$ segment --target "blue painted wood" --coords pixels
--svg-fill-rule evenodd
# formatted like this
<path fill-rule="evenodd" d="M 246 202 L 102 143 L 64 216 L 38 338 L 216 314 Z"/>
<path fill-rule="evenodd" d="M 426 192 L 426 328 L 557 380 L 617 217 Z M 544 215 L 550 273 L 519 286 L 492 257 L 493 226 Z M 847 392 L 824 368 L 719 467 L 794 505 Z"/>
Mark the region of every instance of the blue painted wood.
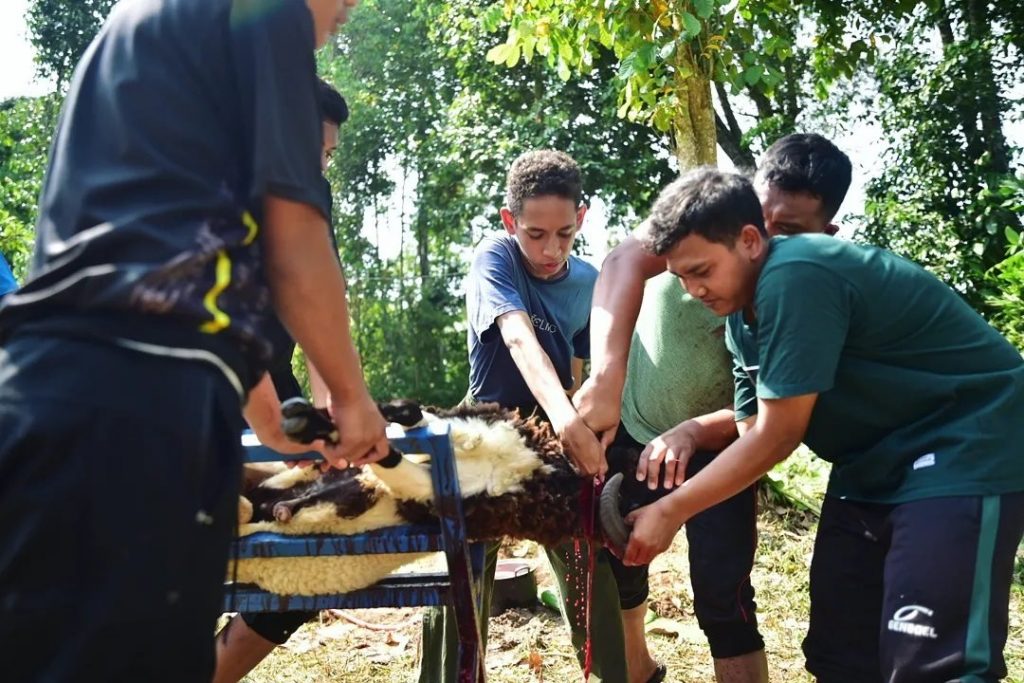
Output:
<path fill-rule="evenodd" d="M 312 596 L 285 596 L 273 594 L 253 586 L 228 584 L 225 597 L 225 611 L 249 612 L 450 605 L 454 608 L 459 635 L 459 683 L 482 683 L 485 679 L 483 652 L 478 627 L 480 604 L 478 581 L 483 569 L 484 543 L 469 543 L 466 534 L 461 494 L 456 472 L 448 425 L 441 421 L 400 434 L 389 434 L 391 445 L 402 452 L 430 454 L 436 507 L 439 515 L 439 526 L 411 525 L 390 527 L 350 536 L 328 535 L 291 535 L 259 533 L 236 540 L 235 556 L 239 558 L 276 558 L 443 551 L 447 559 L 448 574 L 426 573 L 392 575 L 370 587 L 345 594 Z M 318 453 L 284 456 L 258 443 L 250 432 L 242 437 L 249 462 L 264 462 L 294 459 L 321 459 Z"/>
<path fill-rule="evenodd" d="M 252 586 L 239 586 L 232 597 L 238 612 L 290 611 L 311 611 L 327 609 L 359 609 L 374 608 L 382 606 L 399 607 L 438 606 L 449 603 L 451 590 L 447 573 L 417 573 L 413 574 L 394 574 L 368 588 L 343 594 L 308 596 L 284 596 L 272 594 Z"/>
<path fill-rule="evenodd" d="M 285 535 L 266 532 L 254 533 L 238 540 L 232 555 L 241 559 L 260 558 L 305 557 L 391 553 L 414 553 L 442 551 L 439 526 L 410 525 L 389 527 L 355 535 Z"/>

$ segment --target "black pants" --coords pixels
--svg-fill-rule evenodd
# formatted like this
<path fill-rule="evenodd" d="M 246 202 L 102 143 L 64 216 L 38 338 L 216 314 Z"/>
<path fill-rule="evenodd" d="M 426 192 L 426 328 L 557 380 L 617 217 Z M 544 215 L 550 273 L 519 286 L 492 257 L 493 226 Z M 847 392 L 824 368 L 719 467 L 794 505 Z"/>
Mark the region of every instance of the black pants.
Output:
<path fill-rule="evenodd" d="M 717 659 L 739 656 L 764 649 L 764 643 L 757 626 L 754 592 L 750 579 L 757 543 L 755 485 L 693 517 L 685 525 L 695 612 L 700 626 L 708 639 L 712 656 Z M 642 604 L 648 597 L 648 566 L 628 567 L 612 554 L 607 554 L 617 581 L 622 609 L 629 609 Z M 640 505 L 649 503 L 669 493 L 663 487 L 651 492 L 645 482 L 635 481 L 635 469 L 624 472 L 623 495 Z M 611 461 L 617 452 L 644 448 L 620 426 L 614 446 L 609 449 L 609 466 L 612 471 L 623 471 L 623 464 Z M 686 477 L 691 478 L 718 455 L 712 452 L 696 452 L 686 466 Z"/>
<path fill-rule="evenodd" d="M 229 539 L 234 528 L 241 462 L 239 398 L 219 371 L 202 363 L 161 358 L 89 341 L 22 335 L 10 339 L 0 350 L 0 589 L 0 677 L 20 683 L 42 681 L 164 681 L 208 683 L 215 661 L 211 636 L 221 605 Z"/>
<path fill-rule="evenodd" d="M 826 496 L 816 538 L 810 577 L 811 608 L 809 631 L 803 645 L 808 670 L 824 683 L 930 683 L 934 681 L 997 681 L 1007 674 L 1002 652 L 1007 637 L 1009 592 L 1015 553 L 1024 531 L 1024 492 L 999 496 L 969 496 L 928 499 L 893 505 L 856 502 Z"/>

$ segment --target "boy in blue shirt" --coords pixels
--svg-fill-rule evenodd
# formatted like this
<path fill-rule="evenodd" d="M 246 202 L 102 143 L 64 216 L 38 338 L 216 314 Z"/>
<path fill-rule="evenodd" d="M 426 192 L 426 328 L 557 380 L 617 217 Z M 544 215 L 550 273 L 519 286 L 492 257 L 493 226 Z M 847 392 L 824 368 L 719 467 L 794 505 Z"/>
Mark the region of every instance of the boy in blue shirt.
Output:
<path fill-rule="evenodd" d="M 585 214 L 579 168 L 569 155 L 553 151 L 534 151 L 523 155 L 513 163 L 508 174 L 507 206 L 500 211 L 506 234 L 487 237 L 477 247 L 466 283 L 470 375 L 469 402 L 494 402 L 549 421 L 562 440 L 566 452 L 583 475 L 600 476 L 607 470 L 602 446 L 574 409 L 569 395 L 581 380 L 583 359 L 589 357 L 589 319 L 596 269 L 570 253 Z M 598 562 L 594 578 L 591 621 L 594 658 L 592 672 L 596 680 L 619 683 L 627 680 L 622 630 L 614 579 L 606 562 Z M 577 557 L 572 543 L 546 551 L 560 588 L 578 657 L 583 664 L 586 634 L 582 608 L 584 604 L 586 543 Z M 425 618 L 420 683 L 455 682 L 455 633 L 453 616 L 446 610 L 429 610 Z M 482 635 L 486 639 L 486 620 L 498 546 L 490 546 L 485 569 Z"/>
<path fill-rule="evenodd" d="M 642 565 L 667 548 L 680 524 L 758 479 L 803 441 L 833 466 L 819 524 L 811 570 L 811 615 L 804 647 L 808 670 L 820 681 L 997 680 L 1007 674 L 1002 651 L 1007 636 L 1009 591 L 1015 552 L 1024 532 L 1024 476 L 1020 445 L 1024 439 L 1024 361 L 1018 352 L 947 286 L 921 268 L 886 251 L 816 235 L 766 238 L 761 206 L 748 180 L 711 169 L 698 169 L 668 186 L 656 202 L 643 241 L 648 250 L 663 257 L 691 294 L 718 315 L 728 315 L 726 340 L 734 362 L 736 416 L 741 436 L 705 468 L 664 499 L 630 514 L 634 527 L 623 562 Z"/>

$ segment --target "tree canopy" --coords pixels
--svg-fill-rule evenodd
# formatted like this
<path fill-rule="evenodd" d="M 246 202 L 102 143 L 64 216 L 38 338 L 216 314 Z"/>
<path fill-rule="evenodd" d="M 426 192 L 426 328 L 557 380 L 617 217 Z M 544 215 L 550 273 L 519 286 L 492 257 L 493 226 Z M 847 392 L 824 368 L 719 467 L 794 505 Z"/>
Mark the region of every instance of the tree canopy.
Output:
<path fill-rule="evenodd" d="M 330 175 L 335 190 L 335 226 L 350 286 L 356 335 L 374 394 L 454 404 L 466 389 L 465 331 L 461 284 L 474 245 L 486 231 L 498 229 L 505 171 L 512 159 L 527 148 L 556 147 L 571 153 L 583 167 L 589 201 L 603 205 L 613 236 L 629 230 L 677 168 L 716 161 L 716 145 L 737 167 L 754 168 L 759 153 L 780 135 L 797 130 L 877 129 L 883 169 L 869 180 L 857 238 L 885 245 L 930 267 L 1019 345 L 1024 344 L 1024 262 L 1020 240 L 1024 187 L 1020 153 L 1007 131 L 1020 124 L 1024 14 L 1018 2 L 970 0 L 897 0 L 886 2 L 823 0 L 657 0 L 647 3 L 600 3 L 589 0 L 363 0 L 340 36 L 319 55 L 320 71 L 347 97 L 351 110 Z M 0 103 L 0 246 L 23 277 L 32 240 L 38 194 L 60 101 L 77 63 L 114 0 L 32 0 L 28 20 L 40 74 L 58 84 L 54 95 Z"/>

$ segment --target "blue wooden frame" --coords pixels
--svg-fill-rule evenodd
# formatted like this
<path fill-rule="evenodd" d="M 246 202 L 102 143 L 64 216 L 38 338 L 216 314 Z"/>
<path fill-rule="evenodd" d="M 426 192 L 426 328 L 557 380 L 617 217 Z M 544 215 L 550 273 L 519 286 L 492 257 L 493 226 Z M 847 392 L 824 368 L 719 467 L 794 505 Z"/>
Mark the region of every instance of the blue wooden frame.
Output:
<path fill-rule="evenodd" d="M 281 558 L 390 553 L 445 552 L 448 573 L 414 573 L 394 574 L 367 588 L 343 594 L 308 596 L 287 596 L 274 594 L 250 585 L 226 585 L 225 611 L 251 612 L 449 605 L 454 608 L 459 635 L 459 683 L 482 683 L 485 679 L 483 652 L 478 626 L 480 603 L 479 580 L 483 570 L 484 543 L 468 543 L 461 496 L 447 422 L 436 422 L 389 438 L 392 445 L 401 452 L 430 454 L 435 501 L 440 521 L 438 525 L 407 525 L 390 527 L 353 535 L 288 535 L 269 533 L 256 533 L 237 540 L 233 555 L 240 559 L 277 557 Z M 320 457 L 315 454 L 284 456 L 256 442 L 249 435 L 243 439 L 249 463 Z"/>

